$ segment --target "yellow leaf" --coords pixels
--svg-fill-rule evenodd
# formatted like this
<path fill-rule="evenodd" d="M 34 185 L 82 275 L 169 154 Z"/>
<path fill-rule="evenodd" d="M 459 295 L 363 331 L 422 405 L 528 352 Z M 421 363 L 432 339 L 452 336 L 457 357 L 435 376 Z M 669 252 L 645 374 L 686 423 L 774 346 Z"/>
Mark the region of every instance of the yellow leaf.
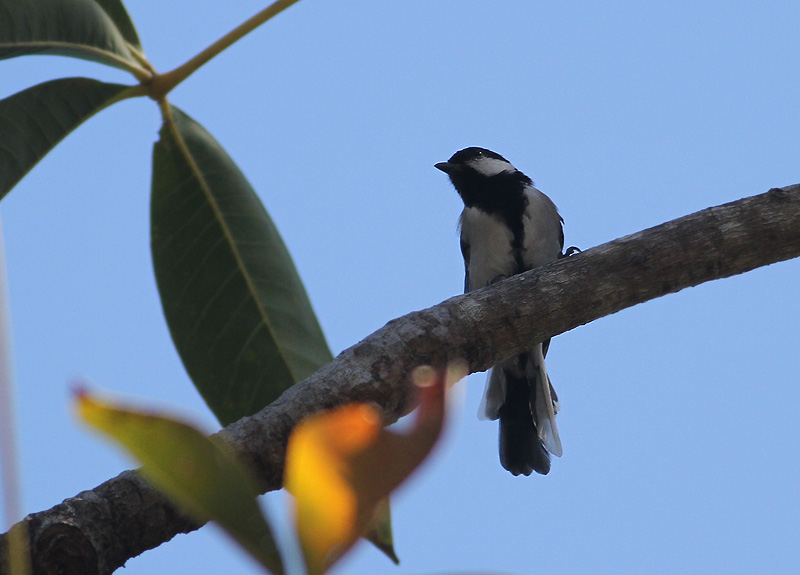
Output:
<path fill-rule="evenodd" d="M 199 521 L 215 521 L 257 560 L 273 573 L 283 574 L 283 566 L 269 527 L 256 499 L 257 492 L 249 475 L 223 443 L 207 436 L 188 424 L 166 416 L 129 409 L 97 400 L 84 391 L 78 391 L 76 408 L 79 415 L 86 423 L 122 445 L 133 457 L 143 464 L 140 473 L 187 513 Z"/>
<path fill-rule="evenodd" d="M 294 495 L 296 527 L 310 575 L 320 575 L 329 569 L 373 524 L 376 513 L 392 491 L 398 487 L 424 459 L 438 439 L 444 421 L 446 374 L 427 368 L 415 371 L 414 380 L 418 387 L 419 405 L 414 425 L 408 433 L 398 434 L 383 430 L 380 410 L 372 404 L 358 403 L 347 405 L 309 417 L 297 426 L 290 437 L 287 449 L 284 484 L 288 491 Z M 461 369 L 453 376 L 459 379 L 466 373 Z"/>

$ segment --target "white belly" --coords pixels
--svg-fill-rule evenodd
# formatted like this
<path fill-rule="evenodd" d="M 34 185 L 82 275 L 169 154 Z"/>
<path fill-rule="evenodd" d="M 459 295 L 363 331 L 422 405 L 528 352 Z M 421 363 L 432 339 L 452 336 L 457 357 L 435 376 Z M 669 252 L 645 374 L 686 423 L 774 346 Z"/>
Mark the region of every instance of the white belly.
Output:
<path fill-rule="evenodd" d="M 530 187 L 525 192 L 528 200 L 528 204 L 523 215 L 524 234 L 521 254 L 523 269 L 518 269 L 512 245 L 513 234 L 503 220 L 496 214 L 491 215 L 474 207 L 465 208 L 461 216 L 461 237 L 469 246 L 469 290 L 481 288 L 497 280 L 550 263 L 558 258 L 561 252 L 561 221 L 555 206 L 549 198 L 534 188 Z"/>
<path fill-rule="evenodd" d="M 463 212 L 461 218 L 462 239 L 470 245 L 469 268 L 470 291 L 490 284 L 495 278 L 513 275 L 515 266 L 511 242 L 513 237 L 510 231 L 497 215 L 490 215 L 476 208 L 466 208 Z"/>

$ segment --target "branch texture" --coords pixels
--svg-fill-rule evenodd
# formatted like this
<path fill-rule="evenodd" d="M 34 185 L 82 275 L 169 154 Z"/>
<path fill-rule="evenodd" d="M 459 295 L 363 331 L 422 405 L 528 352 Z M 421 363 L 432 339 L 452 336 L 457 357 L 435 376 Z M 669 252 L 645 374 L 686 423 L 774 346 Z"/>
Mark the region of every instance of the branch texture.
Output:
<path fill-rule="evenodd" d="M 332 362 L 282 395 L 277 401 L 255 415 L 236 422 L 220 432 L 260 479 L 263 492 L 281 487 L 286 441 L 291 430 L 300 419 L 314 412 L 352 401 L 373 401 L 384 409 L 388 423 L 402 415 L 407 398 L 407 375 L 419 364 L 442 365 L 453 359 L 466 358 L 471 372 L 485 370 L 497 361 L 528 349 L 532 344 L 626 308 L 689 287 L 800 256 L 800 184 L 707 209 L 613 241 L 543 267 L 397 319 L 345 351 Z M 185 517 L 134 472 L 127 471 L 92 490 L 84 492 L 49 510 L 26 517 L 35 573 L 108 574 L 124 564 L 126 560 L 201 525 Z M 6 535 L 0 539 L 0 554 L 5 555 Z"/>

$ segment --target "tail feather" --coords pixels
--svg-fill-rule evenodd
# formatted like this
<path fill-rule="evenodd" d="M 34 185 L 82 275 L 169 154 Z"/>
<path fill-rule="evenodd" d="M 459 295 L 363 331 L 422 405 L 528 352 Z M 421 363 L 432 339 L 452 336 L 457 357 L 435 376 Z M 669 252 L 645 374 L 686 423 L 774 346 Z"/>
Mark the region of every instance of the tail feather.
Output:
<path fill-rule="evenodd" d="M 530 352 L 495 366 L 489 376 L 481 408 L 481 415 L 485 418 L 500 420 L 499 440 L 500 458 L 502 466 L 515 475 L 530 475 L 533 471 L 546 475 L 550 469 L 550 454 L 561 456 L 562 448 L 555 420 L 558 409 L 558 400 L 546 372 L 542 345 L 538 345 Z"/>
<path fill-rule="evenodd" d="M 522 474 L 528 476 L 533 471 L 543 475 L 548 473 L 550 469 L 550 457 L 538 435 L 529 405 L 530 385 L 526 379 L 521 379 L 508 377 L 506 383 L 507 393 L 505 402 L 500 409 L 499 442 L 500 460 L 503 467 L 516 476 Z"/>
<path fill-rule="evenodd" d="M 499 366 L 489 370 L 481 403 L 479 407 L 478 418 L 485 420 L 497 420 L 500 416 L 500 410 L 505 403 L 506 389 L 506 378 L 502 368 Z"/>
<path fill-rule="evenodd" d="M 556 424 L 556 416 L 559 406 L 557 397 L 547 374 L 541 346 L 537 346 L 531 353 L 530 359 L 535 365 L 531 366 L 534 370 L 533 377 L 534 383 L 531 392 L 531 405 L 534 418 L 534 424 L 538 431 L 538 436 L 548 451 L 559 458 L 563 452 L 561 443 Z"/>

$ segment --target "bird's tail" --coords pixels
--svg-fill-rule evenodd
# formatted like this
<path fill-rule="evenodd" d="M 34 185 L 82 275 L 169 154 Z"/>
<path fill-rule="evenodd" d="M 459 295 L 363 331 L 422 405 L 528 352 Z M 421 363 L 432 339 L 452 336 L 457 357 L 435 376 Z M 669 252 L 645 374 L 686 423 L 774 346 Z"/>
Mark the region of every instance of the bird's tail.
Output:
<path fill-rule="evenodd" d="M 495 366 L 489 375 L 479 415 L 485 418 L 500 420 L 499 443 L 501 465 L 515 475 L 529 475 L 533 471 L 546 475 L 550 469 L 550 453 L 561 457 L 562 449 L 555 419 L 558 408 L 558 399 L 550 383 L 545 367 L 542 343 L 529 352 Z"/>

